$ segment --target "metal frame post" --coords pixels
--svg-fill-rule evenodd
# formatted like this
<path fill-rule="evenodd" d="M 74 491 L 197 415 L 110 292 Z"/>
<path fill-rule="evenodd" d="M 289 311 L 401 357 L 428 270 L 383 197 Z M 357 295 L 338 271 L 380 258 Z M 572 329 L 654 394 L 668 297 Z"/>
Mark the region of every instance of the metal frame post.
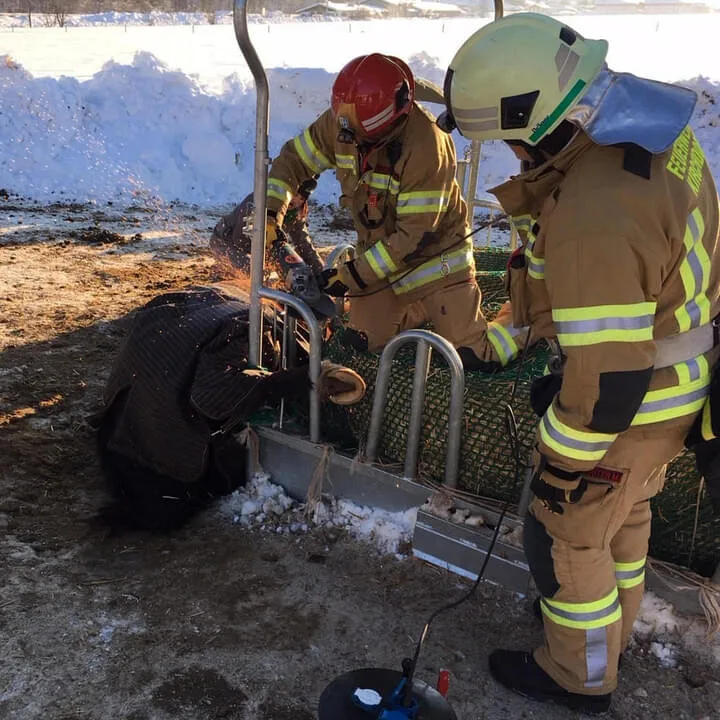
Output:
<path fill-rule="evenodd" d="M 389 383 L 393 360 L 400 347 L 412 342 L 417 343 L 416 357 L 404 475 L 411 480 L 417 477 L 417 467 L 426 381 L 430 364 L 431 350 L 436 349 L 445 359 L 451 372 L 451 380 L 447 451 L 445 470 L 445 485 L 456 488 L 463 418 L 463 407 L 465 388 L 464 368 L 458 353 L 449 341 L 437 334 L 426 330 L 406 330 L 393 337 L 386 345 L 381 356 L 376 379 L 366 453 L 366 460 L 371 463 L 376 460 L 387 389 Z"/>
<path fill-rule="evenodd" d="M 259 297 L 277 302 L 285 307 L 285 319 L 288 315 L 287 308 L 289 307 L 295 310 L 302 318 L 308 327 L 310 337 L 309 348 L 309 374 L 312 387 L 310 394 L 310 441 L 314 443 L 320 443 L 320 400 L 318 387 L 321 369 L 321 358 L 322 338 L 320 326 L 309 306 L 297 297 L 282 291 L 261 287 L 259 291 Z"/>
<path fill-rule="evenodd" d="M 255 219 L 251 242 L 250 302 L 249 323 L 249 353 L 248 358 L 250 367 L 259 367 L 261 363 L 262 325 L 263 319 L 260 292 L 263 282 L 265 243 L 266 209 L 266 192 L 269 160 L 268 147 L 269 105 L 269 87 L 266 73 L 251 41 L 247 21 L 247 0 L 234 0 L 233 11 L 233 22 L 237 42 L 253 75 L 256 88 L 256 131 L 255 135 L 254 192 Z"/>

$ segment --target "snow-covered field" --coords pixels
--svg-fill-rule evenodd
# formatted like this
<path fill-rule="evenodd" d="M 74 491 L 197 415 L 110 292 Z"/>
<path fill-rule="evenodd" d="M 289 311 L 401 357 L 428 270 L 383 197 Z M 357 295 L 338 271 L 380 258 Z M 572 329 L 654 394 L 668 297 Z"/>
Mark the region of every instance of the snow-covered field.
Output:
<path fill-rule="evenodd" d="M 57 28 L 0 28 L 0 90 L 0 186 L 33 199 L 182 201 L 208 207 L 227 204 L 245 195 L 252 183 L 255 100 L 252 78 L 238 48 L 231 24 L 158 26 L 108 26 Z M 333 75 L 350 57 L 373 50 L 393 53 L 409 60 L 416 73 L 440 83 L 449 61 L 466 36 L 487 21 L 477 18 L 457 20 L 392 19 L 369 22 L 252 22 L 251 34 L 268 72 L 271 86 L 270 154 L 276 153 L 284 141 L 292 136 L 326 108 Z M 574 16 L 571 24 L 589 36 L 610 39 L 610 67 L 662 80 L 685 83 L 702 93 L 694 124 L 716 175 L 719 171 L 720 58 L 714 41 L 720 32 L 720 14 L 701 15 Z M 515 160 L 501 144 L 487 145 L 479 180 L 481 190 L 505 179 L 516 167 Z M 327 172 L 315 197 L 322 202 L 333 202 L 336 185 Z M 467 143 L 455 136 L 461 154 Z"/>
<path fill-rule="evenodd" d="M 106 375 L 127 327 L 127 314 L 158 293 L 216 278 L 206 241 L 219 209 L 244 196 L 252 182 L 255 104 L 252 82 L 229 24 L 193 26 L 193 17 L 175 17 L 176 25 L 147 27 L 109 16 L 70 29 L 12 27 L 0 16 L 0 439 L 4 442 L 0 475 L 0 558 L 5 580 L 0 589 L 4 667 L 0 683 L 0 717 L 154 720 L 236 717 L 240 720 L 312 720 L 321 689 L 337 672 L 363 665 L 396 666 L 429 613 L 464 588 L 457 577 L 393 557 L 406 551 L 413 524 L 412 513 L 392 514 L 339 501 L 322 504 L 309 516 L 263 476 L 171 538 L 102 534 L 90 521 L 104 497 L 93 441 L 84 419 L 98 408 Z M 419 75 L 440 83 L 454 50 L 483 20 L 292 23 L 255 21 L 250 30 L 269 71 L 271 87 L 271 154 L 326 107 L 333 74 L 353 55 L 379 49 L 405 57 Z M 720 701 L 715 669 L 720 661 L 720 637 L 707 638 L 702 622 L 680 617 L 659 598 L 648 593 L 636 626 L 636 642 L 627 659 L 612 716 L 621 720 L 667 714 L 680 719 L 710 718 Z M 720 175 L 720 58 L 714 40 L 720 32 L 720 15 L 631 17 L 573 17 L 570 23 L 589 36 L 611 39 L 611 67 L 692 86 L 701 93 L 694 123 L 716 175 Z M 476 597 L 435 626 L 425 651 L 422 677 L 432 681 L 441 660 L 453 671 L 452 702 L 461 717 L 496 719 L 531 715 L 541 720 L 570 716 L 550 707 L 531 708 L 487 680 L 486 655 L 495 646 L 530 647 L 540 632 L 524 605 L 504 589 L 481 585 Z M 488 188 L 516 170 L 516 160 L 499 144 L 485 147 L 479 187 Z M 334 202 L 334 179 L 327 172 L 315 196 L 321 203 Z"/>

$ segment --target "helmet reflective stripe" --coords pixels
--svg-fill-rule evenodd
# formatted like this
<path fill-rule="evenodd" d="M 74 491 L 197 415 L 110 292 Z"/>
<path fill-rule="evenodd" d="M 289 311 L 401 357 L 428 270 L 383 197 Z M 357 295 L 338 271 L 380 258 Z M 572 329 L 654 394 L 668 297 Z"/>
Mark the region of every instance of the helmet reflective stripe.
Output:
<path fill-rule="evenodd" d="M 393 103 L 379 113 L 365 121 L 362 124 L 365 130 L 370 131 L 380 126 L 388 120 L 395 110 Z"/>
<path fill-rule="evenodd" d="M 535 13 L 517 13 L 488 24 L 472 35 L 457 52 L 449 67 L 445 84 L 445 96 L 449 113 L 461 133 L 466 137 L 483 141 L 492 139 L 513 140 L 536 145 L 565 119 L 603 68 L 608 47 L 605 40 L 588 40 L 553 18 Z"/>

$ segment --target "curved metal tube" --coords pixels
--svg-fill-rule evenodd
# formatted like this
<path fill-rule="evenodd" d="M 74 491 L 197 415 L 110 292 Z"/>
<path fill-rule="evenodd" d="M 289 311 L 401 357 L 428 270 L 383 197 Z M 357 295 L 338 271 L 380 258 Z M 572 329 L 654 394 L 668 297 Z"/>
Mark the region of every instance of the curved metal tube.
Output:
<path fill-rule="evenodd" d="M 456 488 L 463 416 L 463 404 L 465 388 L 464 370 L 458 353 L 450 342 L 438 334 L 425 330 L 406 330 L 393 337 L 386 345 L 381 356 L 376 380 L 366 452 L 367 462 L 376 461 L 381 426 L 384 413 L 384 403 L 394 357 L 400 347 L 411 342 L 417 342 L 416 360 L 406 455 L 405 476 L 414 480 L 417 474 L 417 461 L 422 423 L 422 414 L 426 380 L 430 362 L 430 350 L 434 349 L 441 353 L 447 362 L 451 375 L 447 452 L 445 470 L 445 485 Z"/>
<path fill-rule="evenodd" d="M 266 207 L 266 191 L 269 160 L 268 149 L 269 103 L 269 87 L 266 73 L 251 41 L 247 21 L 247 0 L 234 0 L 233 13 L 234 28 L 237 42 L 253 75 L 256 88 L 256 118 L 254 184 L 253 188 L 255 210 L 251 249 L 249 336 L 249 366 L 258 367 L 261 362 L 262 310 L 259 291 L 262 287 L 265 243 Z"/>
<path fill-rule="evenodd" d="M 341 243 L 336 245 L 326 258 L 324 264 L 324 268 L 328 269 L 336 267 L 339 258 L 342 257 L 343 253 L 347 252 L 351 259 L 355 256 L 355 246 L 348 243 Z"/>
<path fill-rule="evenodd" d="M 307 304 L 295 296 L 282 291 L 259 287 L 259 298 L 268 299 L 292 308 L 300 315 L 307 325 L 310 337 L 309 364 L 309 373 L 312 386 L 310 394 L 310 441 L 314 443 L 320 443 L 320 402 L 318 388 L 321 369 L 321 359 L 322 337 L 319 325 L 313 313 Z"/>

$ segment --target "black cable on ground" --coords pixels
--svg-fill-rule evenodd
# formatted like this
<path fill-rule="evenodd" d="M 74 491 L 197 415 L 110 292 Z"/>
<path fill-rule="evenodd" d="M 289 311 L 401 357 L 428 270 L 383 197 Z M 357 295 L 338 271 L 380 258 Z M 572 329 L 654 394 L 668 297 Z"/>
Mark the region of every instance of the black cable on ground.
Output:
<path fill-rule="evenodd" d="M 422 631 L 407 673 L 407 681 L 405 691 L 405 705 L 409 706 L 411 702 L 413 679 L 422 648 L 432 623 L 437 617 L 444 612 L 454 609 L 472 597 L 482 580 L 498 538 L 501 526 L 511 502 L 508 498 L 501 508 L 487 552 L 477 578 L 470 589 L 459 598 L 437 609 L 431 614 Z M 515 461 L 515 470 L 513 480 L 515 488 L 519 485 L 522 472 L 522 463 L 518 441 L 518 429 L 512 405 L 530 344 L 530 333 L 528 333 L 527 342 L 518 363 L 518 367 L 511 391 L 509 402 L 505 403 L 505 418 L 507 426 L 509 448 L 512 456 Z"/>

